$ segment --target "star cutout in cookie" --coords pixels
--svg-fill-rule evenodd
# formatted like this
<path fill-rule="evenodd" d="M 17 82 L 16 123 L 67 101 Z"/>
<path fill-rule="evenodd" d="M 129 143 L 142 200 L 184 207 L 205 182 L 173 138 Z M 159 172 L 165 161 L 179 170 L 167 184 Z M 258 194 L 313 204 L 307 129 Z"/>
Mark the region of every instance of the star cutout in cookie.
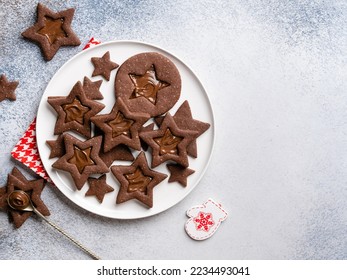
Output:
<path fill-rule="evenodd" d="M 188 167 L 189 164 L 187 154 L 187 145 L 191 143 L 195 139 L 198 132 L 190 130 L 183 130 L 178 127 L 170 113 L 167 113 L 159 129 L 157 130 L 140 132 L 140 136 L 142 140 L 146 142 L 152 149 L 152 160 L 151 167 L 153 168 L 157 166 L 166 161 L 171 160 L 176 162 L 184 167 Z"/>
<path fill-rule="evenodd" d="M 139 75 L 129 74 L 131 80 L 134 86 L 134 90 L 130 98 L 131 99 L 140 97 L 144 97 L 149 101 L 155 105 L 157 100 L 157 95 L 159 91 L 160 90 L 170 85 L 170 84 L 163 81 L 158 80 L 156 76 L 156 72 L 153 64 L 145 73 L 144 75 Z"/>
<path fill-rule="evenodd" d="M 187 177 L 194 173 L 195 171 L 191 169 L 184 167 L 178 164 L 167 164 L 167 168 L 168 168 L 170 172 L 170 176 L 168 182 L 176 182 L 180 183 L 183 187 L 186 187 L 187 185 Z"/>
<path fill-rule="evenodd" d="M 16 98 L 15 91 L 19 83 L 18 81 L 14 81 L 12 82 L 8 81 L 5 75 L 3 73 L 0 77 L 0 102 L 6 99 L 8 99 L 12 101 L 16 100 Z"/>
<path fill-rule="evenodd" d="M 81 82 L 77 82 L 72 89 L 68 96 L 64 97 L 65 96 L 58 97 L 56 96 L 52 97 L 48 97 L 48 102 L 54 109 L 57 112 L 58 116 L 54 130 L 54 134 L 58 135 L 66 131 L 73 130 L 88 138 L 92 137 L 91 136 L 91 127 L 90 118 L 100 112 L 105 106 L 105 105 L 87 98 L 84 92 Z"/>
<path fill-rule="evenodd" d="M 94 70 L 92 74 L 92 77 L 96 76 L 101 75 L 108 81 L 109 81 L 111 71 L 119 67 L 120 66 L 116 63 L 111 61 L 110 58 L 110 52 L 108 51 L 101 57 L 92 57 L 91 60 L 94 66 Z"/>
<path fill-rule="evenodd" d="M 91 81 L 88 77 L 84 77 L 83 86 L 84 91 L 86 95 L 89 99 L 97 100 L 101 100 L 104 98 L 99 89 L 103 81 L 102 80 L 94 81 L 96 82 Z"/>
<path fill-rule="evenodd" d="M 193 119 L 190 107 L 188 101 L 184 101 L 183 103 L 176 112 L 173 117 L 175 121 L 175 122 L 179 128 L 184 129 L 197 131 L 198 133 L 196 137 L 197 138 L 210 128 L 210 124 L 205 122 L 204 122 L 194 119 Z M 187 147 L 187 154 L 192 157 L 197 158 L 197 143 L 195 138 Z M 155 118 L 155 122 L 159 125 L 160 125 L 164 117 L 163 116 Z"/>
<path fill-rule="evenodd" d="M 95 116 L 91 118 L 91 121 L 100 129 L 104 132 L 104 152 L 108 152 L 117 145 L 122 144 L 127 145 L 127 146 L 136 150 L 141 150 L 141 144 L 139 136 L 138 137 L 139 130 L 145 122 L 149 119 L 149 115 L 144 113 L 140 113 L 130 112 L 128 108 L 124 104 L 123 100 L 118 98 L 110 113 L 108 114 Z"/>
<path fill-rule="evenodd" d="M 88 191 L 85 194 L 85 196 L 96 196 L 96 197 L 100 203 L 102 203 L 105 195 L 106 194 L 114 191 L 114 189 L 106 183 L 106 174 L 103 175 L 97 179 L 95 178 L 90 178 L 88 179 L 89 187 Z"/>
<path fill-rule="evenodd" d="M 40 47 L 44 57 L 47 61 L 51 60 L 58 51 L 60 47 L 67 46 L 77 46 L 81 43 L 77 36 L 74 32 L 71 27 L 71 23 L 74 15 L 74 9 L 72 8 L 62 11 L 56 13 L 52 11 L 42 4 L 38 2 L 37 11 L 37 22 L 32 26 L 25 30 L 22 34 L 22 36 L 38 44 Z"/>
<path fill-rule="evenodd" d="M 0 189 L 0 208 L 8 212 L 16 228 L 19 228 L 32 214 L 32 212 L 26 212 L 10 208 L 7 203 L 7 198 L 12 191 L 16 190 L 22 190 L 29 194 L 32 202 L 36 209 L 45 216 L 49 216 L 50 214 L 49 210 L 41 199 L 41 194 L 44 187 L 44 179 L 31 180 L 27 180 L 25 176 L 15 167 L 14 167 L 12 171 L 8 176 L 8 180 L 6 186 Z"/>
<path fill-rule="evenodd" d="M 80 149 L 79 147 L 75 146 L 73 151 L 73 155 L 68 161 L 69 163 L 74 164 L 77 168 L 80 174 L 82 174 L 86 166 L 92 166 L 95 164 L 93 160 L 91 158 L 91 152 L 92 148 L 90 147 L 89 147 L 85 149 Z"/>
<path fill-rule="evenodd" d="M 134 162 L 130 166 L 116 165 L 112 166 L 111 170 L 113 174 L 117 179 L 120 183 L 120 189 L 117 196 L 116 203 L 119 204 L 127 201 L 132 199 L 136 199 L 146 205 L 150 208 L 153 207 L 153 188 L 165 179 L 167 175 L 150 169 L 147 162 L 144 151 L 140 153 Z"/>
<path fill-rule="evenodd" d="M 86 113 L 90 110 L 90 108 L 86 106 L 84 106 L 78 98 L 76 98 L 71 102 L 73 103 L 69 103 L 62 105 L 62 107 L 66 114 L 65 118 L 65 122 L 70 122 L 75 121 L 82 125 L 84 124 L 84 117 Z"/>
<path fill-rule="evenodd" d="M 102 140 L 102 136 L 94 137 L 86 141 L 82 141 L 67 133 L 64 136 L 65 150 L 66 150 L 65 154 L 53 163 L 52 167 L 58 169 L 68 172 L 71 176 L 75 184 L 77 189 L 80 190 L 88 179 L 89 175 L 94 174 L 101 174 L 109 172 L 109 169 L 99 156 L 99 152 L 101 147 Z"/>

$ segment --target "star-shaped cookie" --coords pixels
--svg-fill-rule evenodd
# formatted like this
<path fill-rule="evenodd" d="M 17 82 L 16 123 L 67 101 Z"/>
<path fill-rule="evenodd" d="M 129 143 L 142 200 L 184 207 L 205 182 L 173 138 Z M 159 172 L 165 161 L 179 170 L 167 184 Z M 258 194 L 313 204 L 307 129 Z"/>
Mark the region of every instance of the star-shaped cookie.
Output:
<path fill-rule="evenodd" d="M 48 140 L 45 142 L 49 145 L 50 149 L 50 153 L 49 158 L 52 159 L 50 158 L 60 157 L 64 155 L 65 153 L 64 139 L 63 134 L 60 134 L 56 140 Z"/>
<path fill-rule="evenodd" d="M 8 81 L 5 75 L 3 73 L 0 77 L 0 102 L 6 99 L 8 99 L 12 101 L 16 100 L 16 98 L 15 91 L 19 83 L 18 81 L 14 81 L 12 82 Z"/>
<path fill-rule="evenodd" d="M 56 96 L 52 97 L 48 97 L 48 102 L 54 109 L 58 115 L 56 123 L 54 130 L 54 134 L 57 135 L 70 130 L 73 130 L 88 138 L 92 137 L 91 136 L 91 127 L 90 118 L 100 112 L 105 106 L 105 105 L 87 98 L 84 92 L 81 82 L 78 81 L 74 86 L 68 96 L 64 97 L 65 96 L 58 97 Z"/>
<path fill-rule="evenodd" d="M 147 161 L 144 152 L 140 152 L 138 156 L 134 162 L 129 166 L 115 165 L 111 167 L 111 171 L 120 183 L 120 189 L 117 196 L 116 203 L 119 204 L 127 201 L 132 199 L 136 199 L 146 205 L 150 208 L 153 207 L 153 188 L 165 179 L 167 175 L 150 169 Z"/>
<path fill-rule="evenodd" d="M 91 60 L 94 66 L 94 70 L 92 74 L 92 77 L 100 75 L 102 75 L 108 82 L 110 78 L 111 71 L 119 67 L 120 66 L 116 63 L 111 61 L 110 58 L 110 52 L 108 51 L 101 57 L 92 57 Z"/>
<path fill-rule="evenodd" d="M 8 206 L 7 201 L 7 197 L 15 190 L 22 190 L 28 193 L 36 209 L 45 216 L 49 216 L 50 214 L 49 210 L 41 199 L 41 194 L 44 187 L 44 179 L 31 180 L 27 180 L 25 176 L 16 168 L 14 167 L 12 171 L 8 176 L 8 180 L 6 186 L 0 189 L 0 208 L 8 212 L 16 228 L 18 228 L 31 216 L 32 212 L 26 212 L 12 209 Z"/>
<path fill-rule="evenodd" d="M 197 131 L 198 133 L 196 137 L 197 138 L 210 128 L 210 124 L 205 122 L 204 122 L 194 119 L 193 119 L 189 103 L 186 99 L 183 103 L 178 109 L 174 115 L 173 117 L 175 121 L 175 122 L 179 128 L 184 129 Z M 187 151 L 188 155 L 197 158 L 198 154 L 197 153 L 197 144 L 195 138 L 187 147 Z M 159 125 L 160 125 L 164 117 L 160 115 L 160 117 L 155 118 L 155 122 Z"/>
<path fill-rule="evenodd" d="M 99 89 L 103 81 L 102 80 L 94 81 L 96 82 L 91 81 L 88 77 L 84 77 L 83 86 L 84 91 L 86 95 L 89 99 L 100 100 L 101 100 L 104 98 L 102 94 Z"/>
<path fill-rule="evenodd" d="M 167 168 L 168 168 L 170 172 L 170 176 L 168 180 L 168 182 L 176 182 L 180 183 L 183 187 L 186 187 L 187 185 L 187 177 L 194 173 L 195 171 L 191 169 L 184 167 L 178 164 L 167 164 Z"/>
<path fill-rule="evenodd" d="M 75 9 L 71 8 L 63 11 L 56 12 L 56 13 L 52 11 L 42 4 L 38 2 L 37 11 L 37 22 L 32 26 L 25 30 L 22 34 L 22 36 L 36 43 L 40 46 L 44 58 L 48 61 L 52 59 L 60 47 L 67 46 L 77 46 L 81 43 L 79 39 L 72 29 L 71 24 L 74 14 Z"/>
<path fill-rule="evenodd" d="M 189 165 L 187 153 L 187 146 L 195 139 L 198 132 L 191 130 L 183 130 L 178 127 L 170 113 L 167 113 L 159 129 L 157 130 L 140 132 L 140 136 L 142 140 L 146 142 L 152 149 L 152 160 L 151 167 L 153 168 L 157 166 L 166 161 L 171 160 L 177 163 L 182 165 L 184 167 L 188 167 Z"/>
<path fill-rule="evenodd" d="M 130 112 L 121 99 L 117 99 L 117 100 L 110 113 L 108 114 L 95 116 L 91 118 L 91 121 L 99 128 L 104 132 L 104 152 L 107 152 L 118 145 L 121 144 L 127 145 L 127 146 L 136 150 L 141 150 L 141 144 L 139 136 L 138 137 L 139 130 L 145 122 L 149 119 L 149 115 L 144 113 L 140 113 Z"/>
<path fill-rule="evenodd" d="M 102 136 L 94 137 L 86 141 L 82 141 L 67 133 L 64 134 L 65 154 L 53 163 L 52 167 L 58 169 L 68 172 L 71 176 L 74 182 L 77 189 L 80 190 L 83 186 L 91 174 L 101 174 L 109 172 L 109 169 L 99 156 L 99 152 L 101 147 L 102 140 Z"/>
<path fill-rule="evenodd" d="M 102 203 L 105 195 L 106 194 L 111 192 L 115 190 L 114 189 L 106 183 L 106 174 L 105 174 L 98 178 L 90 178 L 88 179 L 89 187 L 88 191 L 85 194 L 85 196 L 96 196 L 96 197 L 100 203 Z"/>

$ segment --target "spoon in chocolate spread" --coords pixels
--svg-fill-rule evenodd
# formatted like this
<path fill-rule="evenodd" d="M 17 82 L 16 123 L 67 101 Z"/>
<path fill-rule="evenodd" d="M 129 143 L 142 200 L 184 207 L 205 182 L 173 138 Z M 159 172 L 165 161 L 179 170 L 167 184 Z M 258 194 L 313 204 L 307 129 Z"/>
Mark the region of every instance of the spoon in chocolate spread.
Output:
<path fill-rule="evenodd" d="M 57 230 L 71 241 L 81 249 L 92 257 L 93 259 L 100 260 L 100 258 L 96 254 L 92 252 L 79 242 L 72 237 L 59 227 L 53 223 L 49 220 L 34 207 L 32 202 L 29 196 L 26 192 L 19 190 L 15 190 L 8 195 L 7 199 L 8 205 L 12 208 L 16 210 L 33 212 L 48 223 L 50 225 Z"/>

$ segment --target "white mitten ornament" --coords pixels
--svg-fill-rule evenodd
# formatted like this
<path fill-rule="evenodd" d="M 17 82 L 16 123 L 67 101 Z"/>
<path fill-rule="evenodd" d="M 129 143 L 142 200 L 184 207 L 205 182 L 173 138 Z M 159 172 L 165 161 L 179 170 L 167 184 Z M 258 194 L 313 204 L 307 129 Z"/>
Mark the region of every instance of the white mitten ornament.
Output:
<path fill-rule="evenodd" d="M 185 229 L 188 235 L 192 238 L 196 240 L 204 240 L 212 236 L 216 231 L 220 225 L 222 221 L 224 221 L 227 217 L 227 212 L 223 209 L 221 205 L 215 202 L 211 199 L 209 199 L 201 205 L 196 206 L 192 208 L 187 211 L 187 216 L 191 218 L 185 223 Z"/>

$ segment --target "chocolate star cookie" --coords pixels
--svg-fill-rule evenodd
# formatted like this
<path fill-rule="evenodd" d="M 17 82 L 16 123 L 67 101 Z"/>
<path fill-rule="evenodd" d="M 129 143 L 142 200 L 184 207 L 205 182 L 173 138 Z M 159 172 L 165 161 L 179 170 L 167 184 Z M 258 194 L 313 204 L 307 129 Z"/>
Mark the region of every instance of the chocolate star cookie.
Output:
<path fill-rule="evenodd" d="M 48 102 L 54 109 L 58 113 L 58 118 L 55 125 L 54 134 L 57 135 L 70 130 L 73 130 L 88 138 L 92 137 L 91 136 L 91 127 L 90 118 L 100 112 L 105 106 L 105 105 L 87 98 L 84 92 L 81 82 L 78 81 L 74 86 L 68 96 L 57 97 L 57 96 L 52 97 L 48 97 Z"/>
<path fill-rule="evenodd" d="M 101 174 L 109 172 L 109 169 L 99 156 L 99 152 L 101 147 L 102 140 L 102 136 L 94 137 L 86 141 L 82 141 L 67 133 L 64 136 L 64 141 L 66 153 L 54 163 L 53 163 L 52 167 L 58 169 L 68 172 L 71 176 L 75 184 L 77 189 L 80 190 L 88 179 L 89 175 L 94 174 Z"/>
<path fill-rule="evenodd" d="M 94 81 L 96 82 L 91 81 L 88 77 L 84 77 L 83 86 L 84 91 L 86 95 L 89 99 L 100 100 L 101 100 L 104 98 L 99 89 L 102 83 L 102 80 Z"/>
<path fill-rule="evenodd" d="M 74 32 L 71 27 L 71 23 L 74 15 L 74 9 L 72 8 L 62 11 L 56 13 L 52 11 L 42 4 L 38 2 L 37 11 L 37 22 L 32 26 L 23 32 L 22 36 L 36 43 L 40 46 L 44 58 L 48 61 L 52 59 L 60 47 L 67 46 L 77 46 L 81 43 L 77 36 Z"/>
<path fill-rule="evenodd" d="M 96 197 L 100 203 L 102 203 L 105 195 L 107 193 L 114 191 L 114 189 L 106 183 L 106 174 L 103 175 L 97 179 L 95 178 L 90 178 L 88 179 L 89 187 L 88 191 L 85 194 L 85 196 L 96 196 Z"/>
<path fill-rule="evenodd" d="M 165 113 L 175 105 L 179 98 L 181 93 L 181 78 L 178 70 L 173 62 L 168 58 L 160 53 L 152 52 L 138 54 L 129 58 L 121 65 L 116 74 L 115 89 L 116 97 L 123 100 L 130 111 L 139 112 L 145 112 L 154 117 Z"/>
<path fill-rule="evenodd" d="M 14 81 L 12 82 L 8 81 L 5 75 L 3 73 L 0 77 L 0 102 L 6 99 L 8 99 L 12 101 L 16 100 L 16 98 L 15 91 L 19 83 L 18 81 Z"/>
<path fill-rule="evenodd" d="M 168 168 L 170 172 L 170 176 L 168 182 L 176 182 L 180 183 L 183 187 L 186 187 L 187 185 L 187 177 L 194 173 L 195 171 L 191 169 L 184 167 L 178 164 L 167 164 L 167 168 Z"/>
<path fill-rule="evenodd" d="M 91 118 L 91 121 L 100 129 L 104 132 L 104 153 L 109 151 L 116 146 L 120 144 L 124 144 L 131 148 L 137 150 L 141 150 L 141 143 L 138 134 L 140 129 L 145 122 L 149 119 L 149 115 L 144 113 L 140 113 L 130 112 L 122 100 L 117 100 L 110 113 L 108 114 L 95 116 Z"/>
<path fill-rule="evenodd" d="M 152 149 L 152 160 L 151 167 L 153 168 L 157 166 L 166 161 L 171 160 L 176 162 L 184 167 L 188 167 L 189 164 L 187 154 L 187 146 L 195 139 L 198 132 L 190 130 L 183 130 L 178 127 L 170 113 L 167 113 L 159 129 L 157 130 L 141 132 L 140 135 L 141 139 L 147 143 Z"/>
<path fill-rule="evenodd" d="M 99 155 L 100 157 L 108 167 L 110 167 L 114 161 L 118 160 L 123 161 L 133 161 L 134 157 L 130 149 L 130 148 L 123 144 L 121 144 L 116 146 L 109 151 L 104 153 L 103 149 L 100 150 Z M 101 136 L 103 137 L 102 148 L 104 144 L 105 135 L 103 131 L 96 126 L 94 126 L 94 136 Z"/>
<path fill-rule="evenodd" d="M 94 66 L 94 70 L 92 74 L 92 77 L 96 76 L 101 75 L 108 81 L 109 81 L 111 71 L 119 67 L 120 66 L 116 63 L 111 61 L 110 58 L 110 54 L 108 50 L 102 57 L 92 57 L 91 60 Z"/>
<path fill-rule="evenodd" d="M 15 190 L 22 190 L 26 192 L 30 197 L 34 205 L 40 213 L 41 212 L 44 216 L 50 215 L 49 210 L 41 199 L 41 194 L 44 187 L 44 179 L 31 180 L 27 180 L 25 176 L 16 168 L 13 168 L 12 172 L 8 175 L 8 179 L 7 184 L 4 188 L 0 189 L 0 208 L 8 212 L 16 228 L 19 228 L 32 214 L 32 212 L 26 212 L 12 209 L 8 206 L 7 201 L 7 197 Z M 5 188 L 6 192 L 3 192 Z"/>
<path fill-rule="evenodd" d="M 198 132 L 197 136 L 195 137 L 197 138 L 205 132 L 210 126 L 210 124 L 194 119 L 193 119 L 190 107 L 188 102 L 186 99 L 176 112 L 173 117 L 178 127 L 182 129 L 189 130 L 193 130 Z M 197 158 L 197 144 L 195 138 L 187 147 L 187 154 L 195 158 Z M 155 118 L 155 121 L 159 126 L 164 118 L 165 117 L 162 116 Z"/>
<path fill-rule="evenodd" d="M 165 179 L 167 175 L 150 169 L 147 162 L 144 151 L 140 153 L 134 162 L 129 166 L 115 165 L 111 167 L 111 171 L 120 183 L 120 189 L 117 196 L 116 203 L 119 204 L 127 201 L 131 199 L 136 199 L 149 207 L 153 207 L 153 188 Z"/>

